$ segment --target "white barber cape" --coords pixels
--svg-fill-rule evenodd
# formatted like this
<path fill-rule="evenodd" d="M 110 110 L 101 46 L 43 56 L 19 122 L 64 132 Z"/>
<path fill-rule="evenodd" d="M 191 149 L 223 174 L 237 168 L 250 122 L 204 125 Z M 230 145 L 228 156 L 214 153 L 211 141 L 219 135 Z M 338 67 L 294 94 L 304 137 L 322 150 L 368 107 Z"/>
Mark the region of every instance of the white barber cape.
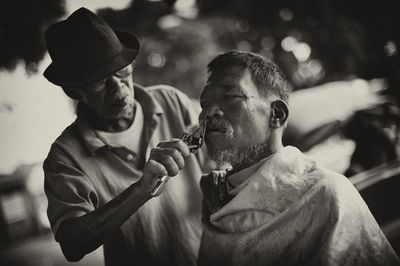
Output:
<path fill-rule="evenodd" d="M 215 212 L 208 210 L 212 215 L 203 217 L 204 227 L 198 261 L 200 266 L 245 265 L 253 266 L 262 265 L 363 265 L 400 265 L 398 258 L 358 192 L 345 176 L 320 168 L 314 161 L 304 156 L 296 147 L 287 146 L 256 164 L 239 172 L 227 177 L 228 182 L 235 188 L 226 190 L 233 198 Z M 201 181 L 205 200 L 209 195 L 208 191 L 213 183 Z M 202 179 L 213 179 L 211 174 Z"/>

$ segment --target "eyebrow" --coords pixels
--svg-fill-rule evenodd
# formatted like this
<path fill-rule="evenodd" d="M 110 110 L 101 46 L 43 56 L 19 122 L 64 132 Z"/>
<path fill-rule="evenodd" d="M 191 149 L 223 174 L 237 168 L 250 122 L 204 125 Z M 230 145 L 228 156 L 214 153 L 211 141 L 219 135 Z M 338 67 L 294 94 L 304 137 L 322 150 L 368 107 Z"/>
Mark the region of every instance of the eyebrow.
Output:
<path fill-rule="evenodd" d="M 225 92 L 224 93 L 224 94 L 229 93 L 238 93 L 243 95 L 247 95 L 249 94 L 245 92 L 241 86 L 232 85 L 234 86 L 232 86 L 228 84 L 227 85 L 223 85 L 221 86 L 227 88 Z"/>
<path fill-rule="evenodd" d="M 224 94 L 234 93 L 238 93 L 244 96 L 249 97 L 250 97 L 247 92 L 246 94 L 240 86 L 230 86 L 229 84 L 223 85 L 225 84 L 221 84 L 220 87 L 228 88 L 224 91 Z M 209 87 L 210 86 L 206 85 L 203 90 L 201 94 L 200 95 L 200 101 L 210 93 L 205 89 Z"/>
<path fill-rule="evenodd" d="M 114 74 L 114 75 L 119 76 L 126 76 L 132 73 L 133 73 L 133 72 L 132 68 L 130 68 L 126 67 L 120 70 L 115 73 Z"/>

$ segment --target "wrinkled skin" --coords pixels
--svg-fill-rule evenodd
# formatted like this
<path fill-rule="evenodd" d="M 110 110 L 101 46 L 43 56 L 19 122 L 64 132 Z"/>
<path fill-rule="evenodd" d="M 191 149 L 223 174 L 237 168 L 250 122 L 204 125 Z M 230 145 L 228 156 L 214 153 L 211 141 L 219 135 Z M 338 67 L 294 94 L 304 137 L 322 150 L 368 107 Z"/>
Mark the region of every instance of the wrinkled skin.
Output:
<path fill-rule="evenodd" d="M 127 129 L 131 124 L 133 120 L 135 107 L 134 104 L 134 90 L 132 72 L 133 70 L 131 65 L 129 65 L 101 80 L 84 87 L 71 89 L 78 95 L 78 100 L 88 108 L 93 117 L 96 128 L 106 131 L 121 131 Z"/>
<path fill-rule="evenodd" d="M 256 146 L 264 149 L 270 136 L 270 131 L 269 123 L 271 110 L 270 103 L 275 97 L 272 96 L 267 99 L 259 94 L 256 86 L 252 80 L 250 72 L 246 69 L 237 66 L 234 66 L 212 72 L 209 77 L 200 98 L 202 109 L 199 119 L 207 122 L 207 126 L 205 138 L 206 145 L 212 159 L 219 161 L 228 161 L 232 164 L 236 164 L 245 159 L 246 152 L 250 149 L 258 153 Z"/>

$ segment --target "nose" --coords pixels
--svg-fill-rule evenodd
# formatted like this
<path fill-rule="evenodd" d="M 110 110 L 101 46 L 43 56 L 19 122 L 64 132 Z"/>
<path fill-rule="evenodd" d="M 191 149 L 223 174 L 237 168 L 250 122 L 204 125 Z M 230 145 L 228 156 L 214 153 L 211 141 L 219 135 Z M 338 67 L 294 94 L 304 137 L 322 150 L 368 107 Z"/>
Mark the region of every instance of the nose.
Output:
<path fill-rule="evenodd" d="M 116 92 L 120 90 L 123 86 L 123 83 L 121 79 L 113 75 L 111 77 L 110 75 L 108 82 L 109 88 L 112 92 Z"/>
<path fill-rule="evenodd" d="M 200 117 L 200 120 L 204 120 L 204 119 L 208 120 L 214 117 L 223 117 L 224 113 L 223 108 L 218 105 L 214 104 L 210 106 L 208 106 L 203 108 L 201 113 L 199 117 Z"/>

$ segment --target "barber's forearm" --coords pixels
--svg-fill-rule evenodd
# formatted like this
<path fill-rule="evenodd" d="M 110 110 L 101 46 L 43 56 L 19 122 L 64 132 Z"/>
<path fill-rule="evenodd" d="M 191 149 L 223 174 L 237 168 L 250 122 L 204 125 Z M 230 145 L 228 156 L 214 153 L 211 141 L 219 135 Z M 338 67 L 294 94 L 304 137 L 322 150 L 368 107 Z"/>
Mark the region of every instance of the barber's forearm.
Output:
<path fill-rule="evenodd" d="M 66 221 L 61 225 L 56 235 L 56 239 L 60 244 L 66 258 L 70 261 L 77 261 L 103 244 L 111 234 L 144 204 L 152 197 L 150 193 L 161 177 L 166 175 L 173 176 L 177 175 L 180 169 L 184 168 L 184 159 L 190 156 L 190 151 L 188 146 L 181 139 L 172 139 L 172 140 L 160 143 L 151 151 L 150 156 L 143 169 L 143 176 L 140 181 L 132 185 L 115 198 L 100 208 L 92 212 L 81 217 Z"/>
<path fill-rule="evenodd" d="M 107 237 L 113 233 L 133 214 L 145 203 L 151 198 L 150 193 L 143 192 L 139 182 L 132 185 L 115 198 L 96 210 L 80 217 L 65 221 L 61 225 L 56 235 L 56 239 L 60 244 L 66 258 L 70 261 L 79 261 L 82 257 L 96 249 L 106 241 Z"/>

